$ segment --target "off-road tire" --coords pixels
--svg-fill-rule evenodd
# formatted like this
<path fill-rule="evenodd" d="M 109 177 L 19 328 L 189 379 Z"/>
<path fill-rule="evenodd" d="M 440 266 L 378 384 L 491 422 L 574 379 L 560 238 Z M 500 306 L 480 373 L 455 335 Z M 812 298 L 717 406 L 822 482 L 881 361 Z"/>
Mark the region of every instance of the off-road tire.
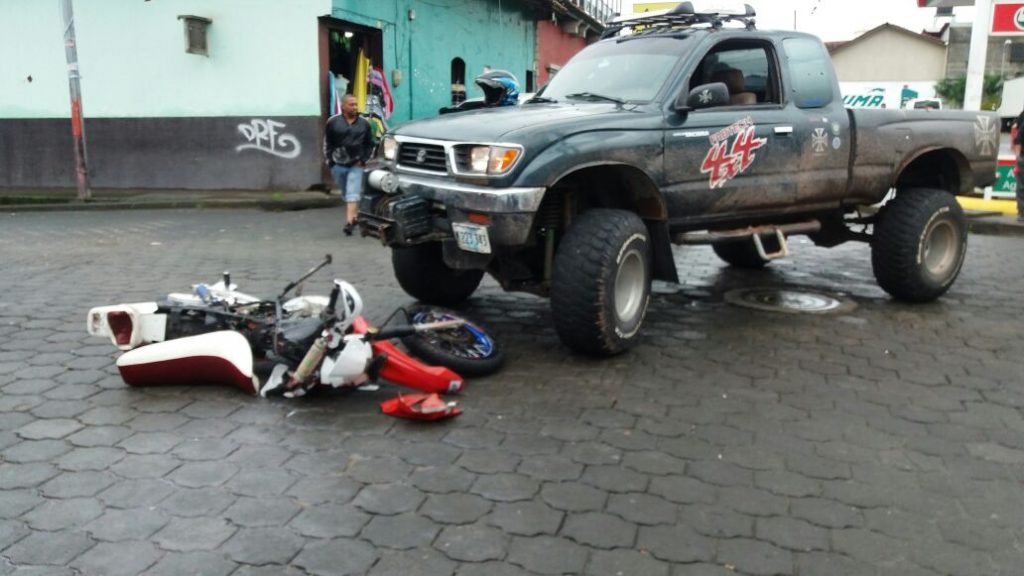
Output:
<path fill-rule="evenodd" d="M 935 189 L 910 189 L 899 193 L 881 209 L 874 227 L 874 236 L 871 243 L 873 271 L 879 286 L 895 298 L 912 302 L 930 302 L 944 294 L 958 276 L 964 260 L 967 244 L 967 226 L 965 216 L 955 197 L 946 191 Z"/>
<path fill-rule="evenodd" d="M 719 258 L 733 267 L 744 269 L 760 269 L 766 266 L 770 262 L 759 255 L 752 237 L 738 241 L 733 241 L 719 242 L 712 245 L 713 250 Z"/>
<path fill-rule="evenodd" d="M 580 215 L 564 236 L 555 257 L 551 291 L 551 304 L 555 328 L 562 342 L 575 351 L 596 356 L 610 356 L 623 352 L 637 343 L 649 300 L 652 269 L 650 236 L 643 222 L 636 214 L 625 210 L 593 209 Z"/>
<path fill-rule="evenodd" d="M 454 306 L 469 298 L 477 288 L 484 274 L 484 270 L 457 270 L 449 268 L 444 262 L 442 254 L 442 247 L 439 241 L 392 249 L 392 263 L 395 276 L 403 290 L 409 295 L 424 303 L 446 306 Z"/>

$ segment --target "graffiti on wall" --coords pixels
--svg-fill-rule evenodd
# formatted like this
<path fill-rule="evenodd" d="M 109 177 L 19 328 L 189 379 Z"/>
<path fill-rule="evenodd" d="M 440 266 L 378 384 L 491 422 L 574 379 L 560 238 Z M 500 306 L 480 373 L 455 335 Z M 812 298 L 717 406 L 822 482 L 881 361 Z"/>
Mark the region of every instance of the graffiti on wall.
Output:
<path fill-rule="evenodd" d="M 301 152 L 301 144 L 294 135 L 279 130 L 285 128 L 287 124 L 269 119 L 253 119 L 247 124 L 238 124 L 237 128 L 247 142 L 236 147 L 236 152 L 251 149 L 261 151 L 281 158 L 290 159 L 298 157 Z"/>

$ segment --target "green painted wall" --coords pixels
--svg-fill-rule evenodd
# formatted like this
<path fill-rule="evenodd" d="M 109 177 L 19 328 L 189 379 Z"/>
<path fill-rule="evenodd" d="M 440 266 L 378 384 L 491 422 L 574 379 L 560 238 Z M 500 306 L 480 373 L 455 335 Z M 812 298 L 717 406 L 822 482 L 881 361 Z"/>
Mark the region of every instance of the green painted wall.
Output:
<path fill-rule="evenodd" d="M 396 87 L 392 87 L 395 104 L 394 122 L 437 115 L 437 109 L 451 104 L 451 61 L 458 56 L 466 62 L 467 99 L 483 95 L 471 80 L 487 66 L 510 70 L 525 88 L 525 72 L 534 70 L 536 25 L 515 0 L 333 0 L 333 17 L 382 30 L 384 43 L 383 67 L 390 83 L 394 69 L 401 70 L 402 82 Z M 415 16 L 410 19 L 410 9 Z"/>
<path fill-rule="evenodd" d="M 290 116 L 320 116 L 320 89 L 317 17 L 331 14 L 331 0 L 76 0 L 75 11 L 85 117 Z M 69 116 L 68 83 L 62 36 L 63 26 L 59 0 L 0 0 L 0 118 L 49 118 Z M 209 57 L 185 53 L 183 24 L 177 17 L 186 13 L 213 19 L 209 32 Z"/>

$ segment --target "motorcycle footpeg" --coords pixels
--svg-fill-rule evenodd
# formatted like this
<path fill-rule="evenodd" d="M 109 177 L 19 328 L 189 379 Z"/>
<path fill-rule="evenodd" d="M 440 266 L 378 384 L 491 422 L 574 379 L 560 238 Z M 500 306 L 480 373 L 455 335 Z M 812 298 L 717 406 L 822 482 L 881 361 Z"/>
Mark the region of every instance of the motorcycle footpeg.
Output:
<path fill-rule="evenodd" d="M 277 396 L 284 396 L 286 389 L 288 370 L 288 366 L 281 364 L 276 364 L 267 380 L 266 384 L 260 389 L 260 396 L 264 397 Z"/>

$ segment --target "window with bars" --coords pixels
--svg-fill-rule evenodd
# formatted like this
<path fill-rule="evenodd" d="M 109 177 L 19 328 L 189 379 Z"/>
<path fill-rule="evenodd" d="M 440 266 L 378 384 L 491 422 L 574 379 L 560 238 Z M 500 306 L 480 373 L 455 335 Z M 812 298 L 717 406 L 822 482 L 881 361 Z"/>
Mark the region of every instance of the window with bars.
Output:
<path fill-rule="evenodd" d="M 212 19 L 191 15 L 181 15 L 177 18 L 184 22 L 185 44 L 185 49 L 187 53 L 208 56 L 208 43 L 207 38 L 209 25 L 212 23 Z"/>

